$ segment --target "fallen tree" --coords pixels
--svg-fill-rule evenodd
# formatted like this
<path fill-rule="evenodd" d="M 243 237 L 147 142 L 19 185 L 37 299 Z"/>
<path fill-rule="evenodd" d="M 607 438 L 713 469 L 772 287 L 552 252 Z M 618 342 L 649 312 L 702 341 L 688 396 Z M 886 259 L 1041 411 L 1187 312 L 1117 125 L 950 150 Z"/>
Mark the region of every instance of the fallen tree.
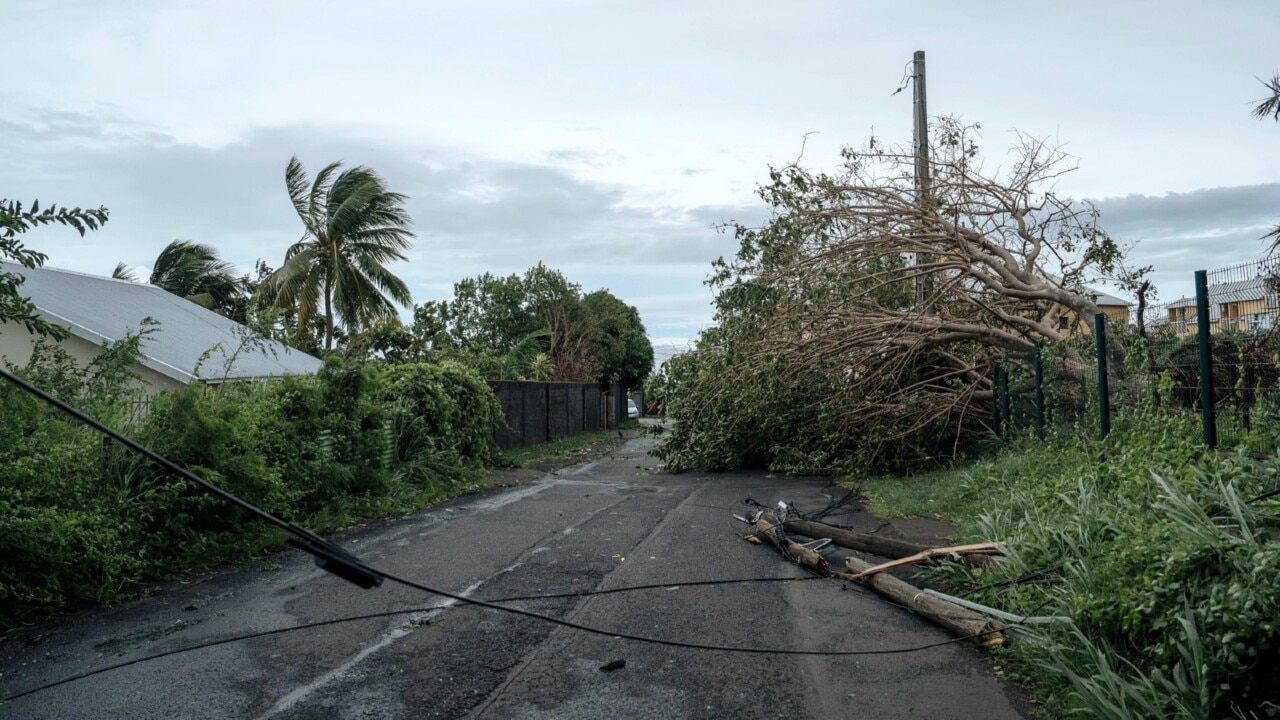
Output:
<path fill-rule="evenodd" d="M 989 174 L 979 162 L 971 128 L 944 119 L 932 142 L 932 187 L 922 197 L 913 180 L 914 154 L 871 144 L 862 151 L 847 151 L 836 173 L 815 172 L 794 164 L 775 171 L 761 193 L 774 212 L 769 222 L 758 228 L 737 227 L 740 249 L 734 259 L 717 261 L 711 284 L 718 289 L 716 326 L 702 333 L 696 350 L 668 363 L 667 416 L 676 423 L 658 451 L 670 466 L 715 468 L 762 464 L 785 470 L 832 470 L 871 464 L 892 467 L 956 455 L 987 431 L 994 365 L 1028 356 L 1037 343 L 1065 341 L 1076 318 L 1090 318 L 1099 310 L 1084 282 L 1104 277 L 1131 281 L 1142 274 L 1124 270 L 1121 249 L 1098 225 L 1094 207 L 1054 194 L 1053 184 L 1073 167 L 1061 149 L 1021 135 L 1007 170 Z M 1081 377 L 1087 363 L 1066 351 L 1058 372 Z"/>

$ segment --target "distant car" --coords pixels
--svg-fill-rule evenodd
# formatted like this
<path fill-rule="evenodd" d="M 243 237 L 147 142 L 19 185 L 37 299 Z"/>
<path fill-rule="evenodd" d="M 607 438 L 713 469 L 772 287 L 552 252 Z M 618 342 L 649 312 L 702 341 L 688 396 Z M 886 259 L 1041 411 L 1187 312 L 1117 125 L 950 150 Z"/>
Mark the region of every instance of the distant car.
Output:
<path fill-rule="evenodd" d="M 638 419 L 640 415 L 638 406 L 636 404 L 632 399 L 628 398 L 627 403 L 627 417 L 630 419 Z"/>

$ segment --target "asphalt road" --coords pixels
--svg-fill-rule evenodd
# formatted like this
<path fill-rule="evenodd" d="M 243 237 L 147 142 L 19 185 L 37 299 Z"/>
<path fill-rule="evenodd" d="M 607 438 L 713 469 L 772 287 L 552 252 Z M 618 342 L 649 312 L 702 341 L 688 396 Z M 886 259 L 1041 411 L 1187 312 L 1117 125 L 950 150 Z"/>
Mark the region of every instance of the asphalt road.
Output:
<path fill-rule="evenodd" d="M 759 655 L 683 649 L 589 634 L 523 617 L 462 605 L 393 585 L 364 591 L 317 570 L 307 555 L 285 552 L 246 566 L 217 569 L 116 607 L 72 612 L 0 639 L 0 698 L 101 666 L 236 635 L 359 614 L 415 609 L 403 615 L 362 620 L 219 645 L 105 673 L 0 705 L 0 718 L 640 718 L 1016 718 L 1031 712 L 1016 688 L 997 678 L 980 651 L 959 642 L 914 652 L 842 657 Z M 741 541 L 744 527 L 730 518 L 748 496 L 770 505 L 781 498 L 808 509 L 823 507 L 835 492 L 824 481 L 752 473 L 667 475 L 658 472 L 649 439 L 635 437 L 598 460 L 544 474 L 503 474 L 517 484 L 447 502 L 409 517 L 340 533 L 335 539 L 371 564 L 433 586 L 485 600 L 661 584 L 659 589 L 579 597 L 517 601 L 515 606 L 609 630 L 674 640 L 746 647 L 825 650 L 886 650 L 935 644 L 952 636 L 898 608 L 829 580 L 681 587 L 680 582 L 730 578 L 804 576 L 769 548 Z M 878 527 L 871 517 L 855 512 L 842 522 Z M 626 667 L 604 672 L 601 665 L 623 659 Z"/>

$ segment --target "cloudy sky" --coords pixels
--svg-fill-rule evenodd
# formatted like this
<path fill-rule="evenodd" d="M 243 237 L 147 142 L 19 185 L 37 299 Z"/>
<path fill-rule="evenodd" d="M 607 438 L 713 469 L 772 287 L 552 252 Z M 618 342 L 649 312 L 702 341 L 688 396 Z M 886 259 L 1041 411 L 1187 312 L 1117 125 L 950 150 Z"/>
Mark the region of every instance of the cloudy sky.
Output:
<path fill-rule="evenodd" d="M 107 275 L 118 260 L 145 269 L 165 243 L 178 238 L 210 243 L 246 271 L 258 257 L 276 266 L 301 229 L 283 190 L 283 166 L 296 153 L 312 172 L 332 160 L 371 166 L 409 200 L 419 239 L 401 273 L 419 302 L 447 296 L 454 281 L 483 272 L 517 273 L 542 260 L 591 290 L 604 286 L 638 308 L 660 349 L 684 344 L 709 322 L 708 262 L 736 248 L 715 226 L 726 221 L 759 222 L 766 214 L 754 191 L 772 166 L 795 159 L 807 132 L 806 164 L 831 167 L 843 145 L 860 145 L 870 134 L 899 144 L 910 141 L 911 93 L 893 96 L 914 49 L 928 52 L 929 110 L 982 123 L 985 148 L 1008 147 L 1013 129 L 1063 142 L 1080 166 L 1058 189 L 1098 203 L 1104 224 L 1119 239 L 1138 243 L 1132 258 L 1156 265 L 1161 298 L 1172 299 L 1189 289 L 1189 271 L 1248 260 L 1264 251 L 1259 237 L 1280 217 L 1280 125 L 1248 114 L 1264 90 L 1258 80 L 1279 69 L 1280 6 L 1274 0 L 1202 2 L 962 2 L 510 0 L 506 2 L 233 2 L 5 0 L 6 78 L 0 86 L 0 197 L 111 208 L 111 223 L 83 239 L 64 231 L 31 233 L 28 240 L 58 267 Z"/>

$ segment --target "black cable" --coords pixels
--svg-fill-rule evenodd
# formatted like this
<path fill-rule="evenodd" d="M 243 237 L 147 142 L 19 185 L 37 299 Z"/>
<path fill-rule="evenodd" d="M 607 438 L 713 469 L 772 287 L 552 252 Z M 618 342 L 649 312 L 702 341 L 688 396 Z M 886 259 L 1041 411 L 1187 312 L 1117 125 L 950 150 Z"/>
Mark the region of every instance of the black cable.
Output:
<path fill-rule="evenodd" d="M 292 536 L 289 543 L 313 555 L 321 568 L 366 589 L 382 583 L 381 577 L 353 555 L 315 534 L 279 518 L 200 477 L 161 455 L 143 446 L 57 398 L 0 367 L 0 377 L 28 393 L 66 413 L 150 460 L 165 470 L 191 482 L 213 495 L 226 501 L 255 517 L 284 530 Z"/>
<path fill-rule="evenodd" d="M 1261 501 L 1275 496 L 1280 495 L 1280 488 L 1277 488 L 1263 493 L 1244 502 L 1246 505 Z"/>
<path fill-rule="evenodd" d="M 563 627 L 587 633 L 663 646 L 734 653 L 776 655 L 841 657 L 852 656 L 902 654 L 952 644 L 960 641 L 973 639 L 993 632 L 988 631 L 921 646 L 873 650 L 826 651 L 730 646 L 669 640 L 605 630 L 518 608 L 507 607 L 488 601 L 471 598 L 418 583 L 381 570 L 374 570 L 384 579 L 414 589 L 452 599 L 464 603 L 541 620 Z"/>
<path fill-rule="evenodd" d="M 235 635 L 137 658 L 74 675 L 0 700 L 6 702 L 31 694 L 95 675 L 166 657 L 210 648 L 226 644 L 297 631 L 357 621 L 439 610 L 446 606 L 418 607 L 341 617 L 268 630 Z M 598 590 L 543 595 L 517 596 L 490 599 L 489 602 L 511 602 L 593 596 L 662 588 L 721 585 L 760 582 L 806 581 L 824 579 L 817 576 L 774 578 L 747 578 L 640 585 Z"/>
<path fill-rule="evenodd" d="M 256 517 L 289 532 L 297 541 L 296 546 L 316 556 L 318 566 L 367 589 L 386 580 L 414 589 L 466 604 L 535 619 L 582 632 L 663 646 L 734 653 L 803 656 L 823 656 L 832 657 L 899 654 L 924 650 L 976 638 L 989 633 L 985 632 L 921 646 L 875 650 L 826 651 L 729 646 L 668 640 L 605 630 L 531 611 L 501 605 L 496 602 L 472 598 L 412 581 L 368 565 L 327 540 L 283 520 L 196 475 L 106 426 L 93 418 L 0 368 L 0 377 L 59 409 L 156 463 L 163 468 L 193 483 L 214 495 L 229 502 Z M 5 702 L 115 668 L 105 668 L 69 678 L 5 698 Z M 116 667 L 123 667 L 155 658 L 139 658 Z M 162 657 L 183 651 L 171 651 L 156 657 Z M 334 620 L 324 624 L 346 621 Z M 759 505 L 748 499 L 749 504 Z"/>
<path fill-rule="evenodd" d="M 706 645 L 623 634 L 588 627 L 531 612 L 486 604 L 493 603 L 599 595 L 647 589 L 754 582 L 776 582 L 830 579 L 819 576 L 786 578 L 754 578 L 645 585 L 575 593 L 512 597 L 481 601 L 461 596 L 445 595 L 462 603 L 484 606 L 546 620 L 571 628 L 628 640 L 693 649 L 772 655 L 842 656 L 884 654 L 898 654 L 921 651 L 983 636 L 991 631 L 964 636 L 926 645 L 882 650 L 842 651 L 815 651 Z M 227 644 L 303 630 L 356 621 L 439 610 L 447 606 L 436 605 L 343 617 L 232 636 L 136 658 L 74 675 L 3 698 L 1 704 L 89 677 L 159 659 Z M 899 607 L 906 606 L 862 591 L 865 595 Z M 412 588 L 434 592 L 422 586 L 408 584 Z M 404 581 L 387 577 L 396 582 Z"/>
<path fill-rule="evenodd" d="M 595 596 L 651 589 L 663 589 L 679 587 L 708 586 L 749 583 L 808 581 L 822 579 L 831 579 L 824 576 L 807 576 L 803 577 L 759 578 L 746 578 L 684 582 L 671 582 L 629 586 L 606 589 L 566 593 L 520 596 L 490 599 L 489 602 L 510 602 Z"/>

